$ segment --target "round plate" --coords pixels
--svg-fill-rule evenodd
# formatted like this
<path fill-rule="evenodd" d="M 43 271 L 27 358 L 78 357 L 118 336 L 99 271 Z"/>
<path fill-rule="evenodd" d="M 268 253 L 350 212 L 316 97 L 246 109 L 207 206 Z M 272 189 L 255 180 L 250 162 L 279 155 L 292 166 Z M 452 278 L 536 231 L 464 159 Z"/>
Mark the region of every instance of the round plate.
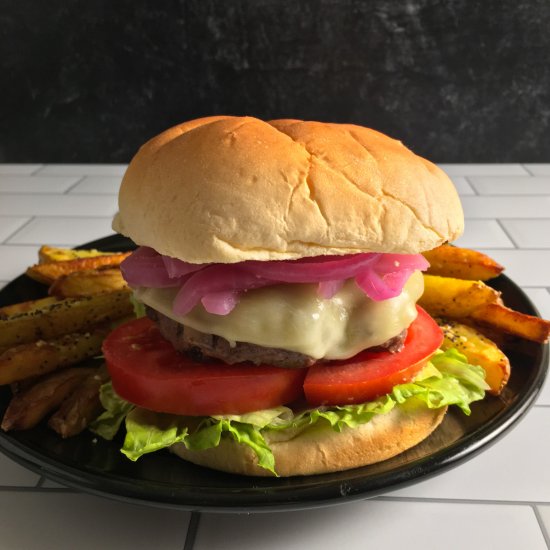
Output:
<path fill-rule="evenodd" d="M 160 452 L 145 456 L 133 463 L 120 454 L 121 440 L 105 441 L 88 432 L 64 441 L 44 425 L 27 431 L 0 433 L 0 447 L 5 454 L 32 470 L 71 487 L 125 501 L 190 510 L 237 512 L 253 512 L 309 508 L 335 504 L 374 496 L 427 478 L 455 466 L 472 457 L 502 436 L 523 416 L 534 401 L 544 381 L 548 359 L 548 346 L 523 341 L 521 349 L 509 353 L 513 373 L 504 392 L 498 397 L 489 396 L 481 402 L 473 403 L 471 416 L 467 417 L 456 408 L 451 408 L 442 425 L 421 444 L 394 458 L 371 466 L 330 474 L 290 478 L 260 478 L 232 475 L 206 469 L 183 461 L 168 452 Z M 0 291 L 0 306 L 40 297 L 45 294 L 45 287 L 22 275 Z M 490 283 L 502 292 L 505 302 L 514 309 L 533 315 L 539 314 L 523 292 L 508 278 L 501 276 Z M 131 242 L 117 234 L 83 246 L 110 251 L 128 250 L 134 248 Z M 9 387 L 0 390 L 0 414 L 4 413 L 10 398 Z"/>

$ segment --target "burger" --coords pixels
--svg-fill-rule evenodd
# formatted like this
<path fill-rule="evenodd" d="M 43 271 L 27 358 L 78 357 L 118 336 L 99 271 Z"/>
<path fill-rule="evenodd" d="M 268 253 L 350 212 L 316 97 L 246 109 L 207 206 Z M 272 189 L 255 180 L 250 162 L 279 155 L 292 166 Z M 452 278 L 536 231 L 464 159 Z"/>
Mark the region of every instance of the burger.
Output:
<path fill-rule="evenodd" d="M 142 146 L 129 165 L 122 181 L 113 229 L 134 241 L 138 248 L 120 267 L 135 296 L 137 318 L 113 330 L 102 347 L 112 382 L 101 390 L 105 410 L 93 429 L 110 438 L 124 421 L 126 434 L 122 450 L 130 459 L 167 448 L 189 462 L 228 472 L 246 475 L 308 475 L 351 469 L 388 459 L 423 441 L 440 424 L 449 405 L 457 405 L 468 414 L 470 402 L 483 398 L 486 387 L 483 371 L 453 350 L 439 351 L 443 334 L 433 319 L 415 303 L 423 292 L 422 272 L 429 266 L 421 253 L 461 235 L 464 215 L 455 188 L 441 169 L 410 151 L 400 142 L 371 129 L 353 125 L 290 120 L 264 121 L 249 117 L 216 116 L 189 121 L 165 131 Z"/>

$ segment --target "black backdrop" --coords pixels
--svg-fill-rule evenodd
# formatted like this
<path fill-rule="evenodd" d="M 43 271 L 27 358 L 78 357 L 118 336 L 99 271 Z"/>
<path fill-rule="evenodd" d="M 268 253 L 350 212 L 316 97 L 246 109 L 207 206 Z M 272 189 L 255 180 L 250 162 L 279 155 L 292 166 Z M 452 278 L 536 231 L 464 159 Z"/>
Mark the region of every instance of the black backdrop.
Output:
<path fill-rule="evenodd" d="M 372 126 L 400 139 L 417 152 L 440 162 L 550 162 L 550 2 L 546 0 L 217 0 L 64 0 L 0 0 L 0 162 L 126 162 L 143 140 L 180 121 L 208 114 L 248 114 L 264 118 L 289 117 L 359 123 Z"/>

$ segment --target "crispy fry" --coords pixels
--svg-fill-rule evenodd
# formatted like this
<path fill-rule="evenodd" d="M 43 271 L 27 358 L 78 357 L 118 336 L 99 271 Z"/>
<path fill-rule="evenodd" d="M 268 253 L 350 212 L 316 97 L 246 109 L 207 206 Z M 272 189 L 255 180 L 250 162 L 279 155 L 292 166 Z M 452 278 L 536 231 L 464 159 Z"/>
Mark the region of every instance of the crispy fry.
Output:
<path fill-rule="evenodd" d="M 0 350 L 42 339 L 47 340 L 55 338 L 68 333 L 86 331 L 96 325 L 131 315 L 133 310 L 130 300 L 130 293 L 126 289 L 82 298 L 68 298 L 31 312 L 10 317 L 0 321 Z"/>
<path fill-rule="evenodd" d="M 474 310 L 484 305 L 494 303 L 501 303 L 500 293 L 480 281 L 473 281 L 429 275 L 424 275 L 424 292 L 418 303 L 428 311 L 431 315 L 456 318 L 469 318 Z"/>
<path fill-rule="evenodd" d="M 100 354 L 102 341 L 108 332 L 106 326 L 89 332 L 68 334 L 54 340 L 39 340 L 35 342 L 20 345 L 10 348 L 0 355 L 0 385 L 21 381 L 31 377 L 37 376 L 75 364 L 87 358 Z"/>
<path fill-rule="evenodd" d="M 49 297 L 39 299 L 27 301 L 7 306 L 0 308 L 0 319 L 7 319 L 8 317 L 24 313 L 28 313 L 52 304 L 57 302 L 57 298 L 53 296 Z"/>
<path fill-rule="evenodd" d="M 71 437 L 81 432 L 102 412 L 103 408 L 100 401 L 99 392 L 101 385 L 108 381 L 109 377 L 107 369 L 104 366 L 97 369 L 91 374 L 86 377 L 75 390 L 62 404 L 60 408 L 48 421 L 48 425 L 63 438 Z"/>
<path fill-rule="evenodd" d="M 54 247 L 43 245 L 39 250 L 38 254 L 39 256 L 39 263 L 48 263 L 61 261 L 74 260 L 80 258 L 87 258 L 113 254 L 108 252 L 103 252 L 95 249 L 79 250 Z"/>
<path fill-rule="evenodd" d="M 547 342 L 550 336 L 550 321 L 515 311 L 500 304 L 485 304 L 477 309 L 470 315 L 473 319 L 503 332 L 529 340 L 541 343 Z"/>
<path fill-rule="evenodd" d="M 52 373 L 29 388 L 13 397 L 4 415 L 1 427 L 4 431 L 29 429 L 35 426 L 48 414 L 59 406 L 68 395 L 74 391 L 84 378 L 94 372 L 94 368 L 82 368 L 74 367 L 57 372 Z"/>
<path fill-rule="evenodd" d="M 53 262 L 37 264 L 28 268 L 26 274 L 39 282 L 50 285 L 58 278 L 64 275 L 79 271 L 102 268 L 100 267 L 114 267 L 119 265 L 130 253 L 117 253 L 113 254 Z"/>
<path fill-rule="evenodd" d="M 125 289 L 127 288 L 127 284 L 123 278 L 119 268 L 110 268 L 106 269 L 81 271 L 62 276 L 55 281 L 51 286 L 48 293 L 58 298 L 87 296 L 104 292 Z"/>
<path fill-rule="evenodd" d="M 505 354 L 498 348 L 496 344 L 472 327 L 450 320 L 437 320 L 443 331 L 444 337 L 442 349 L 456 348 L 461 353 L 465 355 L 470 363 L 483 367 L 486 373 L 486 380 L 491 389 L 490 394 L 499 395 L 508 381 L 510 374 L 510 363 Z"/>
<path fill-rule="evenodd" d="M 498 276 L 504 269 L 501 265 L 488 256 L 479 252 L 465 248 L 461 248 L 449 245 L 443 245 L 430 251 L 423 253 L 424 257 L 430 262 L 430 267 L 427 272 L 428 274 L 461 279 L 474 280 L 487 280 Z"/>

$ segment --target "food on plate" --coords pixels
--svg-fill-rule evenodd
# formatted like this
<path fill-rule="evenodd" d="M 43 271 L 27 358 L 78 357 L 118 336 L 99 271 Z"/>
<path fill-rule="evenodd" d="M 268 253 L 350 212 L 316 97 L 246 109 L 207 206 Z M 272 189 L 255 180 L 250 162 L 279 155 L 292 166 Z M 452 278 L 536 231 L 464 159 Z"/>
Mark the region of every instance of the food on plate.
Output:
<path fill-rule="evenodd" d="M 110 328 L 104 325 L 87 332 L 82 332 L 66 334 L 58 338 L 50 340 L 39 340 L 29 343 L 17 345 L 9 348 L 4 352 L 0 354 L 0 385 L 9 384 L 20 381 L 79 363 L 85 359 L 100 355 L 102 343 Z"/>
<path fill-rule="evenodd" d="M 501 393 L 508 381 L 511 372 L 510 363 L 506 355 L 495 343 L 473 327 L 449 319 L 443 320 L 438 319 L 438 323 L 443 331 L 444 339 L 441 349 L 445 350 L 454 348 L 466 357 L 469 363 L 483 367 L 490 393 L 497 395 Z"/>
<path fill-rule="evenodd" d="M 71 437 L 80 433 L 89 426 L 91 422 L 97 418 L 103 410 L 100 400 L 99 393 L 101 386 L 109 380 L 109 376 L 106 367 L 102 366 L 90 372 L 68 396 L 61 404 L 60 408 L 49 418 L 48 425 L 59 434 L 63 438 Z"/>
<path fill-rule="evenodd" d="M 78 298 L 69 298 L 44 305 L 29 312 L 12 315 L 0 320 L 0 351 L 21 344 L 30 343 L 39 340 L 50 340 L 69 333 L 87 331 L 98 325 L 113 321 L 130 315 L 133 312 L 127 289 Z"/>
<path fill-rule="evenodd" d="M 119 268 L 115 268 L 99 269 L 92 269 L 74 272 L 67 275 L 63 275 L 56 279 L 51 285 L 49 289 L 49 294 L 58 298 L 77 297 L 87 296 L 111 291 L 127 289 L 127 285 L 123 278 Z"/>
<path fill-rule="evenodd" d="M 58 261 L 48 261 L 31 266 L 26 271 L 27 275 L 39 282 L 46 284 L 51 284 L 57 279 L 63 275 L 67 275 L 79 271 L 117 266 L 127 257 L 129 253 L 121 253 L 117 254 L 106 254 L 81 257 Z"/>
<path fill-rule="evenodd" d="M 214 117 L 187 122 L 169 130 L 144 145 L 130 164 L 122 182 L 114 229 L 130 238 L 140 247 L 121 264 L 121 271 L 148 315 L 114 329 L 102 347 L 113 384 L 104 388 L 105 421 L 109 430 L 121 403 L 131 404 L 125 415 L 126 438 L 123 450 L 131 459 L 165 446 L 194 463 L 241 474 L 290 476 L 342 470 L 384 460 L 420 442 L 440 424 L 448 405 L 457 404 L 467 413 L 471 402 L 482 399 L 487 388 L 483 371 L 454 350 L 439 351 L 444 336 L 435 321 L 416 304 L 424 289 L 422 273 L 429 265 L 421 254 L 457 237 L 463 230 L 463 214 L 458 196 L 448 177 L 437 167 L 412 153 L 398 141 L 360 126 L 284 120 L 267 122 L 245 117 Z M 101 433 L 102 416 L 94 427 Z"/>
<path fill-rule="evenodd" d="M 73 367 L 60 371 L 50 373 L 26 389 L 14 395 L 4 415 L 1 426 L 4 431 L 29 429 L 35 426 L 51 412 L 55 410 L 80 384 L 85 378 L 94 372 L 94 368 Z"/>
<path fill-rule="evenodd" d="M 439 426 L 449 405 L 456 405 L 469 415 L 471 403 L 502 392 L 510 375 L 510 364 L 502 349 L 520 337 L 543 343 L 550 332 L 550 322 L 508 309 L 497 291 L 481 282 L 499 275 L 503 268 L 485 254 L 444 244 L 462 231 L 462 211 L 455 190 L 443 172 L 387 136 L 356 126 L 283 120 L 267 123 L 252 118 L 214 117 L 183 123 L 146 143 L 129 166 L 122 185 L 114 227 L 139 245 L 133 254 L 41 247 L 38 264 L 26 272 L 49 287 L 49 297 L 0 308 L 0 383 L 10 384 L 14 394 L 2 421 L 2 430 L 30 429 L 44 419 L 64 439 L 88 428 L 110 440 L 123 424 L 126 434 L 122 450 L 132 461 L 147 453 L 167 448 L 191 462 L 246 475 L 301 475 L 349 469 L 387 459 L 419 443 Z M 98 365 L 103 358 L 80 360 L 99 353 L 99 344 L 115 325 L 101 346 L 109 369 Z"/>
<path fill-rule="evenodd" d="M 433 275 L 424 275 L 424 292 L 418 303 L 432 315 L 467 320 L 471 323 L 485 325 L 491 329 L 536 342 L 543 343 L 547 341 L 550 335 L 550 323 L 543 319 L 512 310 L 504 305 L 499 292 L 488 286 L 482 281 L 465 280 Z"/>
<path fill-rule="evenodd" d="M 427 274 L 460 279 L 477 280 L 485 281 L 497 277 L 505 268 L 486 255 L 480 252 L 447 244 L 444 244 L 429 251 L 423 252 L 424 257 L 429 261 L 430 265 L 426 272 Z"/>

